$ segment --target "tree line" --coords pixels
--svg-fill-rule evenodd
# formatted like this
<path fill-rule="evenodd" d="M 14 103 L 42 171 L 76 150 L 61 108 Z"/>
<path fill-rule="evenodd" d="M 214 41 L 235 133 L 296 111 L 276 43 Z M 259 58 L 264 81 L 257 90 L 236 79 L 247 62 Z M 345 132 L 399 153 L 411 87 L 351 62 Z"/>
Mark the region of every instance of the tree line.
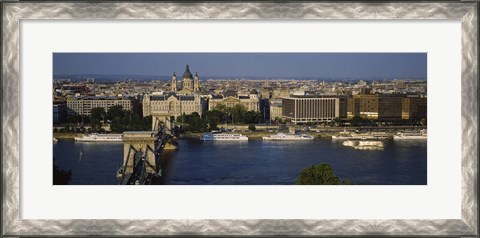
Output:
<path fill-rule="evenodd" d="M 80 128 L 75 128 L 68 126 L 66 128 L 67 131 L 78 132 L 84 133 L 86 131 L 83 125 L 85 124 L 90 126 L 90 132 L 104 132 L 104 129 L 102 128 L 103 124 L 109 122 L 111 131 L 121 133 L 125 131 L 134 131 L 151 130 L 152 124 L 152 116 L 142 117 L 140 113 L 128 110 L 124 110 L 121 105 L 117 105 L 109 107 L 107 111 L 102 107 L 92 108 L 90 116 L 80 115 L 70 115 L 66 118 L 68 122 L 74 124 L 81 123 Z"/>
<path fill-rule="evenodd" d="M 232 107 L 227 107 L 223 104 L 219 104 L 211 110 L 206 111 L 202 116 L 197 112 L 187 115 L 185 113 L 175 119 L 182 124 L 182 128 L 184 131 L 201 132 L 209 131 L 214 130 L 219 130 L 218 125 L 223 123 L 242 124 L 249 124 L 251 125 L 260 123 L 263 119 L 263 118 L 260 112 L 252 111 L 247 111 L 243 105 L 239 104 Z"/>
<path fill-rule="evenodd" d="M 143 117 L 131 111 L 127 110 L 123 110 L 123 108 L 120 104 L 115 106 L 109 107 L 107 112 L 101 107 L 93 108 L 91 112 L 90 121 L 90 125 L 92 129 L 97 132 L 102 131 L 102 122 L 110 121 L 110 127 L 111 131 L 115 132 L 134 131 L 151 130 L 152 122 L 152 116 Z"/>

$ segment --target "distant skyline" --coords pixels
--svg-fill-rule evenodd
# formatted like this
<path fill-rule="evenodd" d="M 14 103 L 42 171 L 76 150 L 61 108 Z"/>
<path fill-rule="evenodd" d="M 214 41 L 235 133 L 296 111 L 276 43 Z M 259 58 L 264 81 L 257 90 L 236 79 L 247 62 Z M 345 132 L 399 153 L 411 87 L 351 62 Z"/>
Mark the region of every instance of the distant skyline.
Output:
<path fill-rule="evenodd" d="M 358 78 L 427 78 L 427 53 L 421 53 L 53 53 L 53 75 L 79 75 L 86 74 L 109 75 L 136 75 L 163 76 L 172 75 L 174 71 L 180 78 L 185 69 L 185 65 L 189 63 L 192 73 L 198 72 L 201 79 L 205 76 L 256 77 L 274 78 L 283 77 Z"/>

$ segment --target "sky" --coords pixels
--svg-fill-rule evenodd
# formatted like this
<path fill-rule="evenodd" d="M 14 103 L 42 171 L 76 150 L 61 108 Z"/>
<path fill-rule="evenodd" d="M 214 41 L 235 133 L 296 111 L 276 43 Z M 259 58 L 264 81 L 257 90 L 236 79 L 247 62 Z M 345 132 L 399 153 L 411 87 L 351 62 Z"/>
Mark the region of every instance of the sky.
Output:
<path fill-rule="evenodd" d="M 198 72 L 200 78 L 204 76 L 259 77 L 271 78 L 278 77 L 307 77 L 330 78 L 427 78 L 427 53 L 421 53 L 53 53 L 53 75 L 60 75 L 101 74 L 106 75 L 136 75 L 163 76 L 172 75 L 175 71 L 177 76 L 182 75 L 185 70 L 185 65 L 189 64 L 192 73 Z"/>

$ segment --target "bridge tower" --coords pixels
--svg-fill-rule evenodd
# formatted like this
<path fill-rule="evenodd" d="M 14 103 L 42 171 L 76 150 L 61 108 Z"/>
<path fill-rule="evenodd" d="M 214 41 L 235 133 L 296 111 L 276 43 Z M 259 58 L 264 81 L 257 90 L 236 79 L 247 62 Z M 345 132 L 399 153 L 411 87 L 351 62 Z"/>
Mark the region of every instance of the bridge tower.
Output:
<path fill-rule="evenodd" d="M 167 133 L 169 133 L 171 135 L 174 126 L 171 120 L 171 114 L 157 114 L 153 113 L 152 116 L 152 129 L 153 131 L 157 131 L 159 130 L 159 126 L 162 125 L 166 127 L 167 129 Z"/>
<path fill-rule="evenodd" d="M 171 126 L 172 122 L 167 118 L 162 124 L 156 118 L 157 124 L 154 124 L 156 129 L 155 131 L 127 131 L 123 133 L 124 153 L 124 157 L 122 165 L 117 174 L 117 177 L 121 184 L 150 184 L 156 176 L 157 177 L 162 176 L 162 168 L 161 155 L 165 149 L 176 149 L 179 147 L 174 143 L 172 143 L 173 133 L 164 124 Z"/>
<path fill-rule="evenodd" d="M 123 166 L 125 166 L 125 173 L 128 174 L 132 173 L 135 165 L 141 158 L 145 159 L 148 166 L 146 166 L 146 172 L 153 173 L 155 172 L 154 167 L 155 169 L 156 163 L 154 150 L 155 148 L 155 132 L 151 131 L 127 131 L 123 133 L 124 153 Z"/>

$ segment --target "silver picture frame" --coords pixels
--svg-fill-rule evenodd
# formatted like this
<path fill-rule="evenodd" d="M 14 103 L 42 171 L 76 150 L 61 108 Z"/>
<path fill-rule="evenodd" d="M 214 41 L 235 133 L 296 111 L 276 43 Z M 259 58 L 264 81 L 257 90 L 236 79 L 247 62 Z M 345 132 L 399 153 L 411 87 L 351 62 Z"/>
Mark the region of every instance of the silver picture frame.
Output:
<path fill-rule="evenodd" d="M 2 104 L 1 108 L 2 120 L 2 213 L 2 236 L 75 236 L 82 235 L 121 236 L 218 235 L 246 235 L 259 236 L 263 235 L 334 236 L 374 236 L 384 235 L 407 236 L 478 236 L 478 86 L 478 13 L 479 5 L 477 1 L 411 2 L 370 3 L 354 2 L 333 3 L 325 2 L 221 2 L 200 2 L 196 3 L 162 2 L 141 3 L 127 2 L 46 2 L 40 3 L 8 1 L 2 3 Z M 19 218 L 20 194 L 19 190 L 20 138 L 19 128 L 20 122 L 19 112 L 20 98 L 20 22 L 24 19 L 224 19 L 420 19 L 461 19 L 462 66 L 461 71 L 461 129 L 462 136 L 461 169 L 462 192 L 461 201 L 461 219 L 406 220 L 402 219 L 388 220 L 253 220 L 63 220 L 24 220 Z"/>

